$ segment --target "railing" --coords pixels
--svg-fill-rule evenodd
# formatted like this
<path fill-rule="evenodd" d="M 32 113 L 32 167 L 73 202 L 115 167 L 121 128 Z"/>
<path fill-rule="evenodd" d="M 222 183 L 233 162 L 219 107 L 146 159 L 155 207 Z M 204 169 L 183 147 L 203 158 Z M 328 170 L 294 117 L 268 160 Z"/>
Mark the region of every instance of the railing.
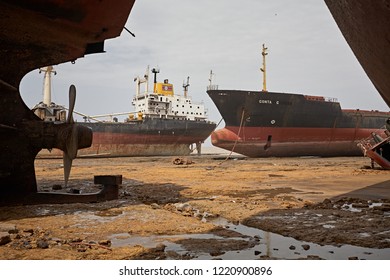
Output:
<path fill-rule="evenodd" d="M 209 85 L 208 87 L 207 85 L 207 90 L 218 90 L 218 85 Z"/>
<path fill-rule="evenodd" d="M 329 97 L 325 97 L 325 101 L 328 102 L 338 102 L 338 99 L 337 98 Z"/>
<path fill-rule="evenodd" d="M 305 99 L 308 100 L 312 101 L 327 102 L 338 102 L 337 98 L 327 97 L 320 96 L 304 95 Z"/>

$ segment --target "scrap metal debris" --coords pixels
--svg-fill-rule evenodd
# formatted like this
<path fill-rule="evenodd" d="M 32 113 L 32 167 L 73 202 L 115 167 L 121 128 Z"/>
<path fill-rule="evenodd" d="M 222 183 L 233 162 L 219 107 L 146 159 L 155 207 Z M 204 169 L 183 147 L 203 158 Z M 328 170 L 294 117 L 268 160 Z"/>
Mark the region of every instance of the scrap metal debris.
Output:
<path fill-rule="evenodd" d="M 386 123 L 385 137 L 384 138 L 377 134 L 373 132 L 368 139 L 364 139 L 360 141 L 359 146 L 363 152 L 364 156 L 371 158 L 371 165 L 373 169 L 375 162 L 383 168 L 383 169 L 390 170 L 390 117 Z"/>
<path fill-rule="evenodd" d="M 176 158 L 173 160 L 173 164 L 178 165 L 190 165 L 196 163 L 190 159 L 186 158 Z"/>

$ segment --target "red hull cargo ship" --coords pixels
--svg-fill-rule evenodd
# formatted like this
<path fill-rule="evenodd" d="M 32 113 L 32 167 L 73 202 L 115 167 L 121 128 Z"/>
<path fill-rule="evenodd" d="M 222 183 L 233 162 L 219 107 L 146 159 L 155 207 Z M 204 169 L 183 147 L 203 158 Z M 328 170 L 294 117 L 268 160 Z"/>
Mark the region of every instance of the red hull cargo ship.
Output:
<path fill-rule="evenodd" d="M 201 155 L 201 145 L 210 135 L 217 125 L 208 120 L 204 104 L 194 102 L 188 95 L 189 80 L 183 85 L 185 94 L 181 95 L 174 94 L 173 84 L 169 83 L 167 79 L 162 82 L 157 82 L 158 69 L 152 69 L 154 76 L 153 90 L 149 90 L 149 67 L 143 77 L 135 77 L 136 93 L 132 102 L 134 111 L 95 116 L 89 116 L 75 112 L 75 113 L 83 116 L 85 120 L 82 124 L 92 129 L 93 134 L 92 145 L 88 148 L 78 150 L 78 157 L 110 157 L 133 156 L 186 156 L 196 149 L 198 154 Z M 40 69 L 45 72 L 45 79 L 44 100 L 32 109 L 43 120 L 51 122 L 61 122 L 65 120 L 67 111 L 64 107 L 51 102 L 50 83 L 50 72 L 53 68 L 49 66 L 50 70 Z M 53 149 L 52 151 L 43 150 L 39 153 L 38 157 L 62 157 L 62 151 Z M 123 122 L 118 121 L 117 117 L 121 115 L 128 116 Z M 141 90 L 142 83 L 146 89 Z M 108 117 L 110 120 L 101 120 Z"/>
<path fill-rule="evenodd" d="M 343 110 L 336 99 L 319 96 L 266 91 L 265 74 L 265 59 L 267 48 L 263 47 L 263 61 L 264 83 L 262 91 L 235 90 L 221 90 L 210 84 L 207 92 L 217 107 L 225 122 L 226 127 L 211 133 L 212 145 L 250 157 L 269 157 L 273 156 L 282 157 L 305 156 L 353 156 L 362 155 L 362 150 L 357 146 L 361 139 L 369 137 L 373 131 L 379 135 L 385 135 L 385 123 L 390 117 L 390 112 L 357 110 Z"/>
<path fill-rule="evenodd" d="M 301 156 L 351 156 L 362 155 L 361 149 L 357 145 L 361 139 L 369 137 L 373 131 L 381 134 L 379 127 L 383 127 L 390 114 L 386 112 L 355 110 L 342 110 L 338 102 L 324 98 L 298 94 L 255 91 L 231 90 L 208 90 L 207 92 L 216 105 L 226 124 L 225 128 L 216 131 L 211 134 L 212 145 L 251 157 L 265 157 L 276 156 L 280 157 Z"/>

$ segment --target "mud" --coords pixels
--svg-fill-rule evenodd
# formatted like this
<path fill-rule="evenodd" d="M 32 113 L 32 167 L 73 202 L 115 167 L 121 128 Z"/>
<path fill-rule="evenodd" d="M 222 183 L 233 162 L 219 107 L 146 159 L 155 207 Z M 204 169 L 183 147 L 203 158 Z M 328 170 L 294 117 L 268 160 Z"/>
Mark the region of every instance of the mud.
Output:
<path fill-rule="evenodd" d="M 390 259 L 390 171 L 369 168 L 369 159 L 361 157 L 341 158 L 281 158 L 253 159 L 237 157 L 227 160 L 222 155 L 206 155 L 182 159 L 186 164 L 174 164 L 175 158 L 168 157 L 75 159 L 68 189 L 63 188 L 62 159 L 36 159 L 36 171 L 40 190 L 45 191 L 86 193 L 98 191 L 102 187 L 93 184 L 93 175 L 123 175 L 119 200 L 87 204 L 64 204 L 24 205 L 0 207 L 0 259 L 243 259 L 364 259 Z"/>

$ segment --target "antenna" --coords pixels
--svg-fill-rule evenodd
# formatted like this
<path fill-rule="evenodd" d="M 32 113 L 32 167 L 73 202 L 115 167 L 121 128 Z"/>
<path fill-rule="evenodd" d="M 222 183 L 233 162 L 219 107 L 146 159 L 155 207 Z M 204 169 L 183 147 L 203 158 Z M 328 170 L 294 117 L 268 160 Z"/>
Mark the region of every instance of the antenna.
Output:
<path fill-rule="evenodd" d="M 189 81 L 189 77 L 190 79 L 189 75 L 187 78 L 187 82 L 186 84 L 183 80 L 184 95 L 185 98 L 187 98 L 188 88 L 190 86 Z"/>
<path fill-rule="evenodd" d="M 262 91 L 265 92 L 267 92 L 266 83 L 266 55 L 268 55 L 267 50 L 268 50 L 267 46 L 266 48 L 264 43 L 262 46 L 263 65 L 262 68 L 259 69 L 263 72 L 263 87 Z"/>

